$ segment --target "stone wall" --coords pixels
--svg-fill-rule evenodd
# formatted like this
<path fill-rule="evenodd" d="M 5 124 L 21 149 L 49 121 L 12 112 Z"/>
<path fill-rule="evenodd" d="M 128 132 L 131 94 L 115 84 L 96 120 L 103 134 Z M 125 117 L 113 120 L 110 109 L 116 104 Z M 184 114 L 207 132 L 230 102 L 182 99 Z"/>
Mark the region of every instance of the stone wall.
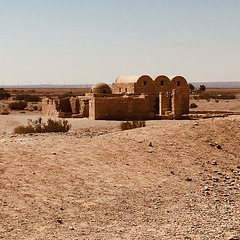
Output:
<path fill-rule="evenodd" d="M 134 87 L 135 83 L 113 83 L 112 86 L 112 92 L 115 93 L 134 93 L 135 91 L 134 92 Z"/>
<path fill-rule="evenodd" d="M 150 111 L 150 107 L 149 100 L 148 96 L 142 95 L 137 97 L 131 96 L 125 96 L 103 97 L 95 97 L 90 100 L 89 105 L 89 117 L 100 120 L 100 119 L 111 120 L 123 120 L 146 119 L 154 119 L 154 113 Z"/>
<path fill-rule="evenodd" d="M 161 92 L 159 95 L 159 115 L 165 115 L 167 111 L 171 111 L 171 93 L 167 92 Z"/>
<path fill-rule="evenodd" d="M 42 100 L 42 115 L 45 116 L 51 116 L 58 117 L 58 101 L 56 100 L 54 100 L 46 98 Z"/>
<path fill-rule="evenodd" d="M 172 93 L 172 109 L 173 119 L 181 119 L 182 117 L 182 95 L 180 91 L 175 89 L 174 89 Z"/>
<path fill-rule="evenodd" d="M 112 92 L 107 84 L 102 83 L 94 85 L 89 93 L 84 96 L 78 97 L 67 98 L 59 100 L 53 100 L 47 99 L 43 100 L 43 115 L 65 117 L 90 117 L 94 119 L 130 120 L 137 119 L 152 119 L 156 116 L 157 118 L 165 116 L 171 118 L 180 119 L 183 114 L 189 114 L 189 86 L 184 78 L 180 76 L 169 78 L 163 75 L 152 78 L 146 75 L 141 76 L 125 76 L 119 77 L 113 85 Z"/>
<path fill-rule="evenodd" d="M 89 115 L 89 98 L 81 97 L 70 97 L 72 98 L 67 98 L 54 100 L 50 99 L 43 99 L 42 104 L 42 115 L 46 116 L 65 117 L 88 117 Z"/>

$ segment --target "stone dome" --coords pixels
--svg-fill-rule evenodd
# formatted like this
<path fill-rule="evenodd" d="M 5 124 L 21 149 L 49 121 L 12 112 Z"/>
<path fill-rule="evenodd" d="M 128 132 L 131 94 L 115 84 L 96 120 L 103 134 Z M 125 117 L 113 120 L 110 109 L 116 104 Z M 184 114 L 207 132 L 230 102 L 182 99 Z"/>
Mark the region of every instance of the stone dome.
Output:
<path fill-rule="evenodd" d="M 111 89 L 107 84 L 103 83 L 96 83 L 98 84 L 94 84 L 91 89 L 90 92 L 91 93 L 112 93 L 112 90 Z"/>

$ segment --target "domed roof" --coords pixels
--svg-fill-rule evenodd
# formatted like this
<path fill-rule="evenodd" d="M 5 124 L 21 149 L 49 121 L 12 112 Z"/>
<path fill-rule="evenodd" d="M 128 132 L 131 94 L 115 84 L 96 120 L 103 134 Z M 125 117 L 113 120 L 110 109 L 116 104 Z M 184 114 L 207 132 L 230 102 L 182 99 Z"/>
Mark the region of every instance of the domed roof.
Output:
<path fill-rule="evenodd" d="M 90 92 L 91 93 L 112 93 L 111 89 L 107 84 L 103 83 L 96 83 L 98 84 L 94 84 L 91 89 Z"/>

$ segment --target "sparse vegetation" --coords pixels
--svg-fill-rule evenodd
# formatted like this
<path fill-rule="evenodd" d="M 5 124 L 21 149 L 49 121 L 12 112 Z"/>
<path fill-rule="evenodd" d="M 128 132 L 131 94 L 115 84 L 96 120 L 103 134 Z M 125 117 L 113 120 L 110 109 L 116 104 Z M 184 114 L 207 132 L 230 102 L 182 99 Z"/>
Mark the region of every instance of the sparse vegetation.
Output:
<path fill-rule="evenodd" d="M 17 95 L 15 99 L 18 100 L 25 100 L 27 102 L 37 102 L 41 101 L 41 98 L 39 96 L 26 94 L 19 94 L 21 95 Z"/>
<path fill-rule="evenodd" d="M 193 96 L 193 97 L 195 100 L 202 99 L 208 100 L 213 99 L 222 99 L 227 100 L 232 99 L 236 99 L 236 95 L 234 94 L 211 94 L 207 93 L 205 94 L 201 94 L 197 96 Z"/>
<path fill-rule="evenodd" d="M 27 126 L 19 126 L 14 129 L 14 133 L 20 134 L 33 133 L 37 133 L 56 132 L 67 132 L 70 130 L 71 126 L 68 122 L 67 120 L 55 120 L 49 119 L 48 118 L 47 123 L 43 123 L 42 120 L 42 118 L 39 118 L 39 119 L 35 121 L 31 120 L 30 119 Z"/>
<path fill-rule="evenodd" d="M 200 91 L 201 93 L 205 93 L 206 88 L 205 85 L 200 85 Z"/>
<path fill-rule="evenodd" d="M 0 88 L 0 100 L 8 99 L 11 95 L 4 89 L 2 88 Z"/>
<path fill-rule="evenodd" d="M 199 106 L 197 104 L 193 103 L 191 103 L 190 106 L 190 108 L 197 108 Z"/>
<path fill-rule="evenodd" d="M 68 92 L 67 92 L 59 96 L 59 99 L 61 99 L 69 97 L 70 98 L 71 97 L 75 97 L 75 96 L 72 91 Z"/>
<path fill-rule="evenodd" d="M 9 115 L 11 113 L 6 109 L 4 109 L 0 114 L 3 115 Z"/>
<path fill-rule="evenodd" d="M 141 120 L 135 120 L 131 121 L 121 122 L 120 126 L 122 130 L 127 130 L 137 128 L 144 127 L 146 126 L 146 122 Z"/>
<path fill-rule="evenodd" d="M 9 103 L 9 105 L 8 105 L 11 110 L 23 110 L 27 107 L 27 103 L 24 101 L 20 101 L 16 102 Z"/>
<path fill-rule="evenodd" d="M 193 92 L 195 88 L 193 84 L 190 83 L 189 85 L 191 93 L 192 92 Z"/>

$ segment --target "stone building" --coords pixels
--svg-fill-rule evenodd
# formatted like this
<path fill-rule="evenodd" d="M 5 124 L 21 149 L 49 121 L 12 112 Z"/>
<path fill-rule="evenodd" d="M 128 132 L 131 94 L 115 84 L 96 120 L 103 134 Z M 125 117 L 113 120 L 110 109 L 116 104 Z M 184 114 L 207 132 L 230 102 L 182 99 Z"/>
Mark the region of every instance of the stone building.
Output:
<path fill-rule="evenodd" d="M 181 119 L 183 114 L 189 114 L 189 85 L 182 76 L 168 77 L 163 75 L 154 77 L 144 75 L 142 76 L 119 76 L 112 85 L 112 90 L 106 83 L 100 83 L 93 85 L 89 93 L 88 93 L 83 96 L 68 98 L 57 100 L 44 99 L 42 106 L 42 114 L 47 116 L 70 117 L 89 117 L 94 119 L 117 120 L 150 119 Z"/>

